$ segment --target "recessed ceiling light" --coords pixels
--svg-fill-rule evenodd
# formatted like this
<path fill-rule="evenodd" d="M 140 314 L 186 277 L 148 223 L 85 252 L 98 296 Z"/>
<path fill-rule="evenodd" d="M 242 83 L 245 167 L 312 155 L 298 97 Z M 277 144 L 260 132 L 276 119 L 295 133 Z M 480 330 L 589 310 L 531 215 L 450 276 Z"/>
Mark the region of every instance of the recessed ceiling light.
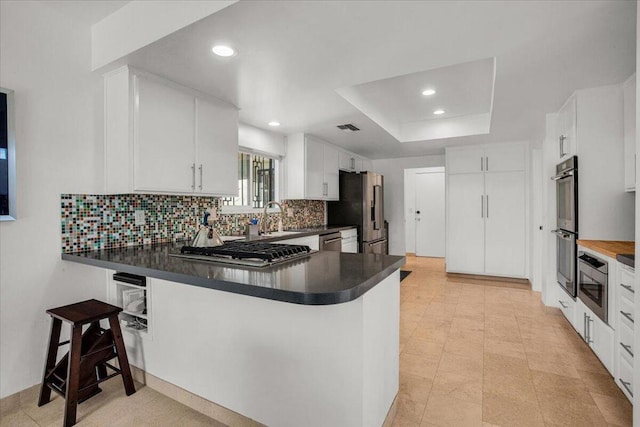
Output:
<path fill-rule="evenodd" d="M 233 48 L 225 45 L 214 45 L 212 49 L 213 53 L 219 56 L 226 57 L 235 56 L 236 52 Z"/>
<path fill-rule="evenodd" d="M 445 113 L 445 111 L 441 109 L 438 109 L 433 112 L 434 115 L 440 115 Z"/>
<path fill-rule="evenodd" d="M 426 96 L 430 96 L 435 94 L 436 92 L 435 90 L 431 89 L 427 89 L 422 92 L 422 95 Z"/>
<path fill-rule="evenodd" d="M 267 124 L 270 126 L 275 127 L 280 126 L 280 123 L 276 121 L 272 121 Z"/>

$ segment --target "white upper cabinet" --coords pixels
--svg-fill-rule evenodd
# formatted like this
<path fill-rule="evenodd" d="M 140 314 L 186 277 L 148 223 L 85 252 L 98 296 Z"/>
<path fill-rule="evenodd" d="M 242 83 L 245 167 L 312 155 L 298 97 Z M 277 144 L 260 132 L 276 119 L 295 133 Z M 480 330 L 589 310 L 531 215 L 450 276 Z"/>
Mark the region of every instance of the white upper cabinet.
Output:
<path fill-rule="evenodd" d="M 327 200 L 339 200 L 339 153 L 337 149 L 330 145 L 326 144 L 324 146 L 324 173 L 325 191 L 324 195 Z"/>
<path fill-rule="evenodd" d="M 371 160 L 365 158 L 344 150 L 339 150 L 339 169 L 344 171 L 353 172 L 357 172 L 368 171 L 372 170 Z"/>
<path fill-rule="evenodd" d="M 446 163 L 446 170 L 448 174 L 483 172 L 484 170 L 484 147 L 466 147 L 463 149 L 447 150 Z"/>
<path fill-rule="evenodd" d="M 496 172 L 519 171 L 525 170 L 526 166 L 525 162 L 526 156 L 525 146 L 521 144 L 501 144 L 497 145 L 492 145 L 476 146 L 455 148 L 447 150 L 446 165 L 447 174 L 486 172 Z"/>
<path fill-rule="evenodd" d="M 237 194 L 238 113 L 235 107 L 216 99 L 145 72 L 134 71 L 128 67 L 124 67 L 104 76 L 105 90 L 105 157 L 106 193 L 151 192 L 173 194 L 193 194 L 219 196 Z"/>
<path fill-rule="evenodd" d="M 164 191 L 181 193 L 194 191 L 195 157 L 194 127 L 195 102 L 193 97 L 153 80 L 135 77 L 137 97 L 134 115 L 134 191 L 144 191 L 159 192 Z"/>
<path fill-rule="evenodd" d="M 237 110 L 221 104 L 198 98 L 196 102 L 196 158 L 198 191 L 209 194 L 237 196 L 238 190 L 238 114 Z"/>
<path fill-rule="evenodd" d="M 520 144 L 501 144 L 499 145 L 486 146 L 484 152 L 485 159 L 484 162 L 484 172 L 502 172 L 521 171 L 526 169 L 526 155 L 525 146 Z"/>
<path fill-rule="evenodd" d="M 636 80 L 636 75 L 634 74 L 623 84 L 624 110 L 624 151 L 625 161 L 624 165 L 625 173 L 625 191 L 635 191 L 636 171 Z"/>
<path fill-rule="evenodd" d="M 339 173 L 340 159 L 339 150 L 332 145 L 311 136 L 300 133 L 287 136 L 287 154 L 285 160 L 286 192 L 286 199 L 339 200 Z"/>
<path fill-rule="evenodd" d="M 577 145 L 577 101 L 575 96 L 571 96 L 558 112 L 557 133 L 557 138 L 556 140 L 558 152 L 558 159 L 563 160 L 569 157 L 576 155 Z"/>

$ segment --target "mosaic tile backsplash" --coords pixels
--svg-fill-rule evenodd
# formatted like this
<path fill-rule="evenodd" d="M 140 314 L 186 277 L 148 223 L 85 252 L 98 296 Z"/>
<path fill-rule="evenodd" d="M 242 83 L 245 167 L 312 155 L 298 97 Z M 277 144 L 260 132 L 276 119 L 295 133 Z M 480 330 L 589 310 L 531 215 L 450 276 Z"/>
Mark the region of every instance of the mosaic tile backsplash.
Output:
<path fill-rule="evenodd" d="M 65 194 L 61 196 L 61 221 L 62 253 L 71 253 L 156 243 L 163 243 L 192 238 L 196 232 L 206 209 L 212 206 L 219 207 L 218 198 L 207 197 L 142 194 L 108 195 L 96 195 Z M 283 224 L 285 229 L 293 229 L 317 226 L 325 224 L 325 202 L 312 200 L 285 200 L 281 203 L 286 212 L 293 210 L 293 216 L 284 215 Z M 221 235 L 242 234 L 245 226 L 256 214 L 219 214 L 215 226 Z M 145 226 L 135 226 L 135 210 L 145 210 Z M 276 230 L 280 213 L 270 213 L 270 230 Z"/>

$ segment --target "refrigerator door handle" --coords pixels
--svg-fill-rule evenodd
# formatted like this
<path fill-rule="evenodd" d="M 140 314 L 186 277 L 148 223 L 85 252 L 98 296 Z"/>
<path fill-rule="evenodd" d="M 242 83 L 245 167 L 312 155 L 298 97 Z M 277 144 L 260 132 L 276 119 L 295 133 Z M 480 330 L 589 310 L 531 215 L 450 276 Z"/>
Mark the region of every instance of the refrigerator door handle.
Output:
<path fill-rule="evenodd" d="M 379 202 L 381 199 L 380 195 L 381 189 L 381 185 L 374 185 L 373 190 L 374 199 L 372 211 L 374 221 L 373 226 L 374 230 L 380 230 L 380 219 L 382 215 L 380 210 L 382 206 Z"/>

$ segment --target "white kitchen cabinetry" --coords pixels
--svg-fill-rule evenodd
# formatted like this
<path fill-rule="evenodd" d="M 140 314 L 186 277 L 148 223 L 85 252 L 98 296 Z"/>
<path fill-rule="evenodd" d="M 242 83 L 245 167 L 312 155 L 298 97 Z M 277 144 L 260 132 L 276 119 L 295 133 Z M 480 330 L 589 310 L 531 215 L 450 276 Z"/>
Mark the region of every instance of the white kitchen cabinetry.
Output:
<path fill-rule="evenodd" d="M 578 329 L 578 325 L 576 323 L 576 300 L 571 297 L 558 286 L 557 285 L 556 289 L 558 293 L 558 301 L 560 308 L 562 312 L 565 317 L 576 330 Z"/>
<path fill-rule="evenodd" d="M 580 299 L 576 299 L 576 321 L 577 331 L 610 373 L 614 374 L 614 330 L 593 313 L 589 308 L 584 305 Z"/>
<path fill-rule="evenodd" d="M 235 195 L 237 191 L 238 116 L 236 108 L 219 100 L 142 71 L 124 67 L 104 76 L 105 103 L 105 189 L 107 193 L 153 192 L 175 194 L 220 195 Z"/>
<path fill-rule="evenodd" d="M 274 242 L 280 244 L 303 245 L 309 246 L 311 250 L 319 250 L 319 235 L 313 235 L 311 236 L 299 237 L 297 238 L 282 240 Z"/>
<path fill-rule="evenodd" d="M 557 136 L 556 140 L 558 152 L 558 160 L 560 161 L 577 154 L 576 153 L 577 119 L 577 104 L 576 97 L 572 95 L 565 103 L 562 108 L 558 111 L 557 126 Z"/>
<path fill-rule="evenodd" d="M 447 241 L 446 262 L 447 272 L 513 277 L 526 277 L 526 146 L 522 144 L 504 144 L 448 149 L 446 153 L 447 189 Z"/>
<path fill-rule="evenodd" d="M 344 150 L 339 150 L 339 169 L 345 171 L 349 172 L 353 172 L 372 171 L 372 164 L 371 160 L 365 158 Z"/>
<path fill-rule="evenodd" d="M 637 318 L 634 306 L 636 288 L 635 283 L 635 273 L 634 269 L 628 266 L 618 263 L 618 280 L 611 285 L 615 285 L 616 303 L 616 312 L 612 314 L 617 318 L 614 349 L 617 369 L 615 380 L 627 398 L 632 402 L 632 395 L 634 387 L 634 380 L 633 375 L 637 350 L 634 343 L 635 319 Z"/>
<path fill-rule="evenodd" d="M 335 200 L 339 199 L 339 152 L 337 148 L 321 140 L 308 135 L 300 134 L 288 135 L 287 141 L 286 170 L 286 191 L 288 199 Z"/>
<path fill-rule="evenodd" d="M 455 174 L 447 176 L 447 240 L 446 263 L 447 271 L 471 273 L 484 272 L 484 185 L 482 173 L 472 173 L 468 174 Z"/>
<path fill-rule="evenodd" d="M 121 273 L 111 270 L 107 270 L 107 276 L 108 296 L 110 303 L 123 309 L 119 316 L 123 331 L 146 336 L 151 329 L 151 305 L 149 280 L 144 277 Z"/>
<path fill-rule="evenodd" d="M 505 172 L 501 173 L 485 173 L 485 273 L 491 275 L 501 275 L 517 277 L 525 276 L 525 252 L 526 228 L 525 207 L 526 185 L 524 172 Z"/>
<path fill-rule="evenodd" d="M 623 85 L 624 111 L 624 151 L 625 159 L 624 163 L 625 177 L 625 191 L 635 191 L 636 171 L 636 80 L 636 76 L 634 73 Z"/>
<path fill-rule="evenodd" d="M 356 228 L 345 230 L 341 230 L 340 232 L 342 240 L 341 245 L 341 252 L 350 253 L 358 253 L 358 234 Z"/>

